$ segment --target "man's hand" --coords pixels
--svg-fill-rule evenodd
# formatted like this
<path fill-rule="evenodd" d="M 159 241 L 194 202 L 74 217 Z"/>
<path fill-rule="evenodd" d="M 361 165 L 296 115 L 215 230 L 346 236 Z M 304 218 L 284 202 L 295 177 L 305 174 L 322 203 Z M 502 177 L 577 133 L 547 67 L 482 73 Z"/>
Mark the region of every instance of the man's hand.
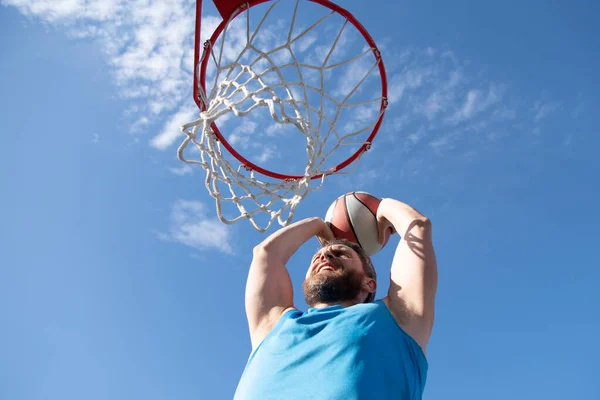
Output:
<path fill-rule="evenodd" d="M 377 217 L 376 215 L 377 220 L 378 230 L 378 242 L 383 246 L 386 242 L 386 237 L 390 236 L 396 232 L 391 222 L 380 213 L 378 208 Z"/>
<path fill-rule="evenodd" d="M 316 235 L 317 239 L 323 247 L 325 243 L 336 239 L 330 227 L 330 223 L 326 222 L 325 222 L 322 229 Z"/>

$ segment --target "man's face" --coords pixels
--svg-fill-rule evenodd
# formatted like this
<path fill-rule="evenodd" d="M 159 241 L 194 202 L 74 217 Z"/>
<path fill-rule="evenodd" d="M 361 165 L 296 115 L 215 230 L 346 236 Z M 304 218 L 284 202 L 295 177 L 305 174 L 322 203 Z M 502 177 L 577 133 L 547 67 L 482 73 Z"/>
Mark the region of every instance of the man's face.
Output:
<path fill-rule="evenodd" d="M 363 282 L 366 278 L 360 257 L 354 250 L 347 246 L 340 244 L 323 247 L 314 255 L 304 281 L 303 288 L 306 302 L 311 307 L 319 303 L 328 304 L 332 304 L 356 300 L 363 287 Z"/>

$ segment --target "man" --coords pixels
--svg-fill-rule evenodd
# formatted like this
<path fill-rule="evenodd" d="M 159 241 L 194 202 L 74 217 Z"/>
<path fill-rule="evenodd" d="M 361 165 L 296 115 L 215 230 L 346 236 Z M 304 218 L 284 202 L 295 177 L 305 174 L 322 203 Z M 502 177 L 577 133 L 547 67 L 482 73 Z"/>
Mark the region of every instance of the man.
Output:
<path fill-rule="evenodd" d="M 335 240 L 327 224 L 320 218 L 305 219 L 280 230 L 255 247 L 247 283 L 245 300 L 252 347 L 252 351 L 234 397 L 239 400 L 300 399 L 312 400 L 397 399 L 420 399 L 425 385 L 428 365 L 424 355 L 434 322 L 434 303 L 437 286 L 437 265 L 432 242 L 430 221 L 410 206 L 392 199 L 382 199 L 378 209 L 379 241 L 383 241 L 384 233 L 390 226 L 403 237 L 396 250 L 391 268 L 389 292 L 382 300 L 373 301 L 377 285 L 375 272 L 367 254 L 355 244 Z M 293 290 L 286 263 L 299 247 L 313 236 L 317 237 L 323 246 L 312 259 L 303 286 L 306 301 L 310 308 L 304 313 L 293 306 Z"/>

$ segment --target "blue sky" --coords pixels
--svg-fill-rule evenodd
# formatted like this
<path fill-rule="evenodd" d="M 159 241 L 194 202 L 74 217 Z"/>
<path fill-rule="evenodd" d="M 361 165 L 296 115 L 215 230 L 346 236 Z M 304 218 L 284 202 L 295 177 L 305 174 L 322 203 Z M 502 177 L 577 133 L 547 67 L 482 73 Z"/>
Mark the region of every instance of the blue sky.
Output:
<path fill-rule="evenodd" d="M 0 399 L 226 399 L 232 396 L 250 350 L 243 305 L 243 290 L 252 247 L 265 237 L 243 222 L 227 227 L 216 220 L 214 202 L 204 188 L 204 173 L 177 160 L 176 149 L 183 138 L 178 127 L 194 116 L 191 94 L 193 2 L 116 1 L 109 2 L 0 0 L 0 105 L 3 133 L 0 138 L 2 249 L 0 272 Z M 436 325 L 428 351 L 430 369 L 425 399 L 600 399 L 598 289 L 600 258 L 596 252 L 600 219 L 597 162 L 600 52 L 597 3 L 590 1 L 466 2 L 400 2 L 372 7 L 372 3 L 350 0 L 339 3 L 355 14 L 381 47 L 390 83 L 390 106 L 373 147 L 352 175 L 331 177 L 324 188 L 309 195 L 298 208 L 295 219 L 324 214 L 331 200 L 347 191 L 364 190 L 382 197 L 394 197 L 412 204 L 432 219 L 440 272 Z M 311 241 L 289 262 L 298 307 L 305 307 L 299 287 L 317 242 Z M 397 236 L 374 260 L 381 280 L 377 296 L 382 297 Z M 283 150 L 273 146 L 269 165 L 286 168 Z M 206 26 L 218 20 L 213 5 L 205 3 Z M 276 145 L 277 141 L 259 135 L 257 139 Z"/>

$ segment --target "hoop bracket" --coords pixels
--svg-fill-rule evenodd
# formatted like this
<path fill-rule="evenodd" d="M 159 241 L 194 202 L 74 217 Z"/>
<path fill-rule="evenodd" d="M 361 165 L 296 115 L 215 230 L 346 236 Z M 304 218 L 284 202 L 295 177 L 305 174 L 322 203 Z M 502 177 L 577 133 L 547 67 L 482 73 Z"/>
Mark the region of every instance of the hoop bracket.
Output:
<path fill-rule="evenodd" d="M 228 19 L 235 11 L 239 7 L 245 5 L 247 2 L 247 0 L 212 0 L 221 16 L 224 20 Z"/>

